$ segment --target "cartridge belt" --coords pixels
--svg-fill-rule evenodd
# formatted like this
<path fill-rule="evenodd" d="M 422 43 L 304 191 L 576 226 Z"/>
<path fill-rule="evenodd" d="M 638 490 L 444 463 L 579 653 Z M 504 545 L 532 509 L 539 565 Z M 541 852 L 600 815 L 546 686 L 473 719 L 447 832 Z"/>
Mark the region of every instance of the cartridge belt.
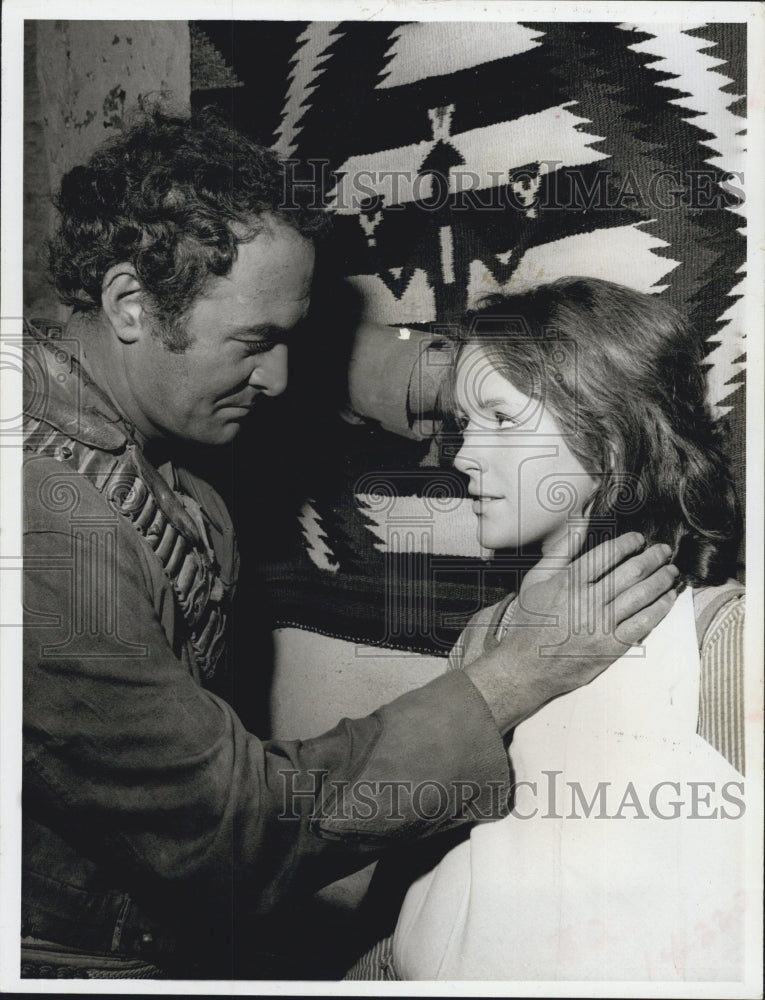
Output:
<path fill-rule="evenodd" d="M 92 447 L 70 436 L 44 421 L 27 417 L 24 428 L 25 450 L 38 455 L 52 457 L 89 480 L 110 507 L 130 522 L 161 567 L 172 588 L 177 605 L 187 626 L 189 642 L 197 667 L 204 678 L 212 677 L 225 646 L 225 631 L 230 593 L 218 574 L 218 569 L 194 522 L 177 496 L 144 457 L 140 448 L 129 439 L 118 453 Z"/>

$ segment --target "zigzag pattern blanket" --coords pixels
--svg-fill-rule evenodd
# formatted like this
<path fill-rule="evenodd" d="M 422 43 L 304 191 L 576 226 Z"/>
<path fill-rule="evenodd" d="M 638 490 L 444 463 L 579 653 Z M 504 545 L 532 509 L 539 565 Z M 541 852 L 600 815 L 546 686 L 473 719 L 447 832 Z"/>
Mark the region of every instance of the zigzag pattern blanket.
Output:
<path fill-rule="evenodd" d="M 355 307 L 376 321 L 422 329 L 447 329 L 481 295 L 572 274 L 602 277 L 664 296 L 688 315 L 708 358 L 711 402 L 729 425 L 736 479 L 743 484 L 744 338 L 741 286 L 745 262 L 743 154 L 746 26 L 735 24 L 665 26 L 600 23 L 197 22 L 192 24 L 192 103 L 218 103 L 240 128 L 294 161 L 296 177 L 310 180 L 336 224 L 325 258 L 356 297 Z M 438 468 L 429 446 L 332 419 L 325 404 L 339 387 L 328 334 L 296 375 L 296 386 L 278 411 L 283 435 L 253 430 L 237 456 L 235 502 L 244 546 L 257 546 L 277 622 L 359 643 L 445 655 L 467 617 L 513 584 L 478 546 L 459 478 L 447 467 Z M 296 393 L 311 402 L 316 419 L 294 416 Z M 247 455 L 256 454 L 251 481 L 246 483 Z"/>

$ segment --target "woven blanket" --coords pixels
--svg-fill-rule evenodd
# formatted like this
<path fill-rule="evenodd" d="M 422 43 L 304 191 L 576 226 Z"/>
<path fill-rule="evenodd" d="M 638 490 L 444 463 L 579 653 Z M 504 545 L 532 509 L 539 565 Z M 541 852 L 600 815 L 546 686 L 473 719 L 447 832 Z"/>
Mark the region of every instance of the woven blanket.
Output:
<path fill-rule="evenodd" d="M 244 580 L 265 601 L 276 625 L 297 627 L 367 645 L 445 655 L 469 615 L 506 592 L 518 567 L 494 565 L 478 546 L 462 482 L 448 465 L 439 465 L 432 447 L 337 419 L 335 403 L 341 394 L 342 303 L 377 322 L 448 333 L 463 310 L 482 295 L 573 274 L 605 278 L 663 296 L 687 314 L 708 358 L 711 403 L 728 425 L 735 476 L 743 484 L 744 338 L 741 286 L 745 261 L 745 180 L 742 170 L 746 49 L 744 24 L 658 25 L 565 23 L 192 22 L 192 104 L 216 103 L 247 133 L 291 159 L 296 178 L 312 185 L 317 199 L 335 218 L 334 233 L 322 256 L 327 275 L 324 319 L 296 356 L 293 387 L 239 442 L 229 484 L 247 566 L 259 565 L 262 581 Z"/>

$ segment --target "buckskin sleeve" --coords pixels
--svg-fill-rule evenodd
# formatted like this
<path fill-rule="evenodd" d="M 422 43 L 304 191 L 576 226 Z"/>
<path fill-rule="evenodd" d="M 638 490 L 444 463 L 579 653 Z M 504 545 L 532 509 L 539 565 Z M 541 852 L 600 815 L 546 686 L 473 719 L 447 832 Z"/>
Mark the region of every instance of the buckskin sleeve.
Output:
<path fill-rule="evenodd" d="M 109 627 L 90 635 L 76 616 L 71 574 L 72 536 L 64 531 L 32 530 L 25 535 L 24 806 L 59 822 L 77 839 L 82 833 L 143 882 L 158 888 L 164 898 L 199 911 L 199 920 L 214 919 L 210 899 L 226 896 L 233 884 L 251 894 L 261 915 L 296 891 L 310 891 L 368 863 L 386 844 L 424 835 L 476 817 L 504 812 L 509 784 L 507 756 L 488 707 L 468 677 L 456 670 L 360 719 L 343 721 L 327 735 L 306 741 L 262 742 L 246 731 L 229 705 L 199 685 L 178 650 L 171 648 L 152 602 L 141 552 L 129 526 L 117 530 L 118 575 L 114 579 L 114 614 Z M 89 600 L 108 600 L 108 583 L 89 595 Z M 81 536 L 81 566 L 92 556 Z"/>
<path fill-rule="evenodd" d="M 432 436 L 437 428 L 437 408 L 441 392 L 450 368 L 454 344 L 445 338 L 403 327 L 397 328 L 371 323 L 361 323 L 355 333 L 348 373 L 348 397 L 350 408 L 356 416 L 377 422 L 385 429 L 405 437 L 420 439 Z"/>

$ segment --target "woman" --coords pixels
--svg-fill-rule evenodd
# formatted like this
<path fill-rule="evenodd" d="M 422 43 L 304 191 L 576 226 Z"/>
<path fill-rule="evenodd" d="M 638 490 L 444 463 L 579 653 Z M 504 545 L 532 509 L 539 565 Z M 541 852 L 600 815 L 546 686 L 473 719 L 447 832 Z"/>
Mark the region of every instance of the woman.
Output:
<path fill-rule="evenodd" d="M 510 551 L 525 564 L 537 555 L 536 573 L 613 533 L 634 529 L 672 546 L 681 594 L 666 620 L 644 641 L 586 687 L 550 702 L 515 729 L 509 751 L 517 783 L 512 814 L 500 822 L 480 825 L 407 893 L 393 939 L 381 943 L 353 969 L 348 978 L 568 980 L 736 979 L 742 958 L 740 882 L 743 751 L 743 589 L 729 579 L 735 524 L 733 497 L 706 402 L 700 347 L 677 315 L 660 300 L 604 281 L 570 277 L 519 295 L 494 298 L 469 317 L 453 376 L 453 408 L 464 437 L 454 463 L 467 476 L 482 545 Z M 513 595 L 474 616 L 450 657 L 449 667 L 462 668 L 513 626 Z"/>

